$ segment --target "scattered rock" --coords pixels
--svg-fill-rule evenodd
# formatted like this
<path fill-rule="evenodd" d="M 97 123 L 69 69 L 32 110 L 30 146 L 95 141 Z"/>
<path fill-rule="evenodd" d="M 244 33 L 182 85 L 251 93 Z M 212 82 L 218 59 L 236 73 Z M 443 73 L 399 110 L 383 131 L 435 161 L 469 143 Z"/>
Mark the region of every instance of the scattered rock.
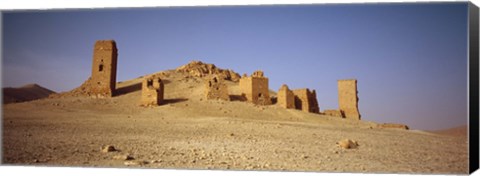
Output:
<path fill-rule="evenodd" d="M 114 146 L 110 145 L 104 145 L 106 146 L 102 146 L 101 149 L 102 152 L 105 153 L 117 151 Z"/>
<path fill-rule="evenodd" d="M 155 163 L 160 163 L 164 161 L 161 159 L 159 160 L 152 160 L 148 163 L 154 164 Z"/>
<path fill-rule="evenodd" d="M 347 139 L 343 139 L 345 140 L 342 140 L 336 143 L 339 147 L 346 149 L 351 149 L 355 148 L 359 146 L 357 142 L 353 140 Z"/>
<path fill-rule="evenodd" d="M 130 155 L 126 154 L 128 155 L 117 155 L 113 157 L 113 159 L 120 160 L 134 160 L 134 157 Z"/>
<path fill-rule="evenodd" d="M 148 164 L 150 162 L 144 161 L 139 161 L 129 160 L 131 161 L 126 161 L 125 160 L 124 165 L 129 166 L 139 166 Z"/>

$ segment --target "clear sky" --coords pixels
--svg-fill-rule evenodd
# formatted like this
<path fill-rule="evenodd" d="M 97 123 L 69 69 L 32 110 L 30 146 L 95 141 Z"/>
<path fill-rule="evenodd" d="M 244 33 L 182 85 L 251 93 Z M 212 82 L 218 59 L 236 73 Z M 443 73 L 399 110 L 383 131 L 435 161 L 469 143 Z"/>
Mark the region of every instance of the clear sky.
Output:
<path fill-rule="evenodd" d="M 55 91 L 68 91 L 80 85 L 90 76 L 94 41 L 104 39 L 115 39 L 119 50 L 117 81 L 129 80 L 147 74 L 168 69 L 173 69 L 192 60 L 200 60 L 224 68 L 232 69 L 241 74 L 250 74 L 257 69 L 263 70 L 270 81 L 270 89 L 278 90 L 282 84 L 287 84 L 291 89 L 302 88 L 316 89 L 320 111 L 338 108 L 337 79 L 358 79 L 359 107 L 363 120 L 379 122 L 404 123 L 415 129 L 442 129 L 467 124 L 467 2 L 452 3 L 404 4 L 355 4 L 333 5 L 261 6 L 198 7 L 117 9 L 36 11 L 20 11 L 4 12 L 2 22 L 3 53 L 2 62 L 3 87 L 15 87 L 30 83 L 37 83 Z"/>

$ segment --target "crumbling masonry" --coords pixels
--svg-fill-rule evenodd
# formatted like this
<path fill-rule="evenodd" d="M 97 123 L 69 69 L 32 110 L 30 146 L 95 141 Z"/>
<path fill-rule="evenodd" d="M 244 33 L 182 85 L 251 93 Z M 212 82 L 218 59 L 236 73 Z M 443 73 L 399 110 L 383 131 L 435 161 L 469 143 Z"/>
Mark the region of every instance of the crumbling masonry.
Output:
<path fill-rule="evenodd" d="M 91 96 L 104 97 L 112 97 L 115 92 L 116 78 L 117 56 L 117 50 L 115 41 L 111 40 L 100 40 L 95 42 L 94 48 L 92 66 L 92 71 L 91 76 L 81 87 L 84 93 Z"/>
<path fill-rule="evenodd" d="M 248 101 L 253 103 L 257 105 L 269 105 L 271 104 L 271 100 L 269 94 L 268 82 L 268 78 L 264 77 L 263 72 L 261 71 L 256 71 L 249 77 L 245 75 L 240 79 L 239 84 L 240 90 L 242 94 L 246 99 Z"/>
<path fill-rule="evenodd" d="M 331 116 L 344 118 L 344 114 L 342 110 L 324 110 L 323 114 L 326 115 Z"/>
<path fill-rule="evenodd" d="M 277 94 L 277 104 L 281 106 L 282 107 L 289 109 L 294 109 L 295 107 L 295 97 L 292 91 L 290 90 L 289 89 L 287 85 L 283 84 L 281 88 L 279 90 Z"/>
<path fill-rule="evenodd" d="M 228 92 L 228 88 L 226 84 L 224 84 L 223 79 L 218 78 L 217 76 L 214 77 L 206 81 L 205 90 L 205 95 L 206 99 L 217 99 L 229 101 L 230 99 Z"/>
<path fill-rule="evenodd" d="M 316 96 L 316 94 L 315 90 L 310 91 L 309 89 L 298 89 L 292 91 L 295 97 L 295 108 L 306 112 L 317 113 L 319 113 L 319 108 Z"/>
<path fill-rule="evenodd" d="M 150 76 L 152 77 L 145 78 L 142 83 L 142 87 L 141 104 L 143 106 L 156 106 L 161 104 L 163 100 L 164 92 L 164 85 L 162 81 L 159 77 L 155 76 Z"/>
<path fill-rule="evenodd" d="M 339 108 L 344 114 L 345 118 L 350 119 L 360 120 L 361 116 L 358 109 L 358 101 L 357 80 L 355 79 L 349 79 L 347 80 L 338 80 L 338 94 Z"/>

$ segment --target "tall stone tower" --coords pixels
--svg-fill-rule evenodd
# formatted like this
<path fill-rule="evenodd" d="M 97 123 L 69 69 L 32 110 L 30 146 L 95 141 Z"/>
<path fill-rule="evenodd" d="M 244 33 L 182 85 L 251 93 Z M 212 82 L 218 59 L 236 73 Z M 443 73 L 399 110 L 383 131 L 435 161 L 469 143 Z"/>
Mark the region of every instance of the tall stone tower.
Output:
<path fill-rule="evenodd" d="M 347 80 L 338 80 L 338 93 L 339 109 L 344 112 L 345 118 L 350 119 L 360 120 L 361 116 L 358 109 L 358 101 L 357 80 L 355 79 L 349 79 Z"/>
<path fill-rule="evenodd" d="M 113 40 L 100 40 L 95 43 L 93 57 L 92 68 L 90 93 L 92 94 L 101 95 L 109 97 L 113 96 L 115 91 L 116 82 L 117 60 L 117 51 L 116 42 Z"/>
<path fill-rule="evenodd" d="M 271 104 L 271 100 L 269 94 L 268 82 L 268 78 L 264 76 L 263 71 L 255 71 L 249 78 L 245 75 L 240 79 L 239 84 L 240 90 L 242 94 L 247 100 L 249 102 L 251 102 L 257 105 L 269 105 Z"/>

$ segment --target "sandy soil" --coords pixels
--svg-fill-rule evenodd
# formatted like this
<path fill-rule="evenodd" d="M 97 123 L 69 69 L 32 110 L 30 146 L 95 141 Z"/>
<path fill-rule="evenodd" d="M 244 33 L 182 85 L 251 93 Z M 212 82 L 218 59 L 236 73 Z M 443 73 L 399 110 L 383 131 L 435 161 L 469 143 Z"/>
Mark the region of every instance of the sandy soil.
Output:
<path fill-rule="evenodd" d="M 413 130 L 380 129 L 372 122 L 348 120 L 277 107 L 276 105 L 259 106 L 239 101 L 216 101 L 203 99 L 203 82 L 201 78 L 188 78 L 185 74 L 168 71 L 164 77 L 166 102 L 163 106 L 146 108 L 138 106 L 140 98 L 140 78 L 117 84 L 121 94 L 113 98 L 100 99 L 81 97 L 71 97 L 42 99 L 29 102 L 3 105 L 2 163 L 7 164 L 20 165 L 102 167 L 131 167 L 195 169 L 266 170 L 333 172 L 417 173 L 447 173 L 466 174 L 468 170 L 468 144 L 465 138 Z M 342 149 L 335 144 L 343 139 L 351 139 L 357 141 L 359 146 L 353 149 Z M 104 145 L 113 145 L 118 151 L 103 153 L 100 148 Z M 238 86 L 232 82 L 228 82 L 231 94 L 239 94 Z M 131 160 L 118 159 L 127 154 L 135 159 Z"/>

